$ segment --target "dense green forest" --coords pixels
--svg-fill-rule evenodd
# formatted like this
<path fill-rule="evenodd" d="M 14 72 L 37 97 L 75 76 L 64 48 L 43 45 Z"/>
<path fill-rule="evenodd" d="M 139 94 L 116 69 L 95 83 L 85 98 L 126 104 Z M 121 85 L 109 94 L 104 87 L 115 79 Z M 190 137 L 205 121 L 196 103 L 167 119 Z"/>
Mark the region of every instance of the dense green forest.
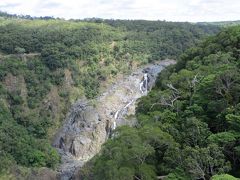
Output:
<path fill-rule="evenodd" d="M 58 153 L 51 145 L 51 140 L 56 130 L 60 127 L 71 104 L 79 98 L 85 97 L 91 99 L 96 97 L 101 89 L 102 82 L 110 81 L 119 73 L 126 73 L 140 65 L 149 62 L 166 58 L 176 58 L 186 50 L 196 44 L 204 37 L 215 34 L 219 31 L 219 27 L 208 25 L 197 25 L 186 23 L 178 23 L 159 21 L 154 22 L 142 21 L 124 21 L 102 20 L 68 21 L 49 17 L 41 18 L 34 18 L 27 16 L 21 17 L 0 12 L 0 117 L 0 176 L 4 176 L 14 169 L 18 169 L 18 176 L 25 174 L 28 168 L 37 168 L 41 167 L 56 168 L 60 160 Z M 135 138 L 134 142 L 147 154 L 147 160 L 152 159 L 150 164 L 143 163 L 142 169 L 147 168 L 151 173 L 151 177 L 160 172 L 166 173 L 171 171 L 171 167 L 161 166 L 154 166 L 152 162 L 161 160 L 152 156 L 156 149 L 149 144 L 145 147 L 141 147 L 143 139 L 139 136 L 141 131 L 146 131 L 139 127 L 139 129 L 123 128 L 123 136 L 124 132 Z M 159 113 L 166 113 L 173 118 L 174 125 L 170 127 L 178 133 L 176 118 L 180 124 L 180 117 L 184 116 L 183 108 L 187 102 L 187 92 L 179 101 L 179 111 L 170 108 L 165 111 L 157 111 L 160 106 L 155 106 L 150 110 Z M 145 110 L 141 111 L 141 102 L 138 115 L 140 124 L 144 124 L 146 119 L 151 119 L 146 110 L 149 109 L 157 91 L 153 91 L 146 99 L 140 102 L 148 101 L 144 104 Z M 202 114 L 203 119 L 210 122 L 201 121 L 200 116 L 198 122 L 206 133 L 225 131 L 219 123 L 219 128 L 214 129 L 214 123 Z M 176 140 L 169 134 L 160 129 L 155 129 L 166 138 L 163 142 L 171 144 L 173 154 L 175 149 L 182 151 L 180 147 L 181 143 Z M 220 166 L 230 171 L 230 165 L 223 160 L 217 166 L 218 171 Z M 216 143 L 212 146 L 217 149 L 215 157 L 224 157 Z M 222 58 L 228 59 L 234 55 L 230 53 L 220 54 Z M 237 110 L 233 108 L 231 112 L 230 120 L 237 116 Z M 200 150 L 207 151 L 209 146 L 199 146 Z M 184 67 L 187 57 L 178 63 Z M 195 98 L 192 98 L 193 107 L 200 108 L 195 102 Z M 211 131 L 204 126 L 211 122 Z M 230 102 L 235 104 L 237 93 Z M 118 143 L 118 137 L 109 143 Z M 134 169 L 129 168 L 126 172 L 132 173 Z M 236 139 L 235 133 L 230 133 L 231 137 Z M 214 45 L 209 50 L 217 50 Z M 151 129 L 150 125 L 142 127 Z M 197 64 L 189 63 L 196 68 Z M 211 139 L 218 138 L 218 134 Z M 234 144 L 231 148 L 238 148 Z M 204 75 L 199 73 L 198 78 Z M 189 126 L 193 123 L 190 119 Z M 146 136 L 146 141 L 151 141 Z M 159 83 L 158 88 L 163 87 Z M 166 78 L 169 73 L 165 73 Z"/>
<path fill-rule="evenodd" d="M 184 180 L 197 179 L 207 180 L 211 178 L 214 180 L 235 180 L 234 176 L 240 177 L 240 70 L 240 26 L 223 30 L 215 36 L 210 37 L 195 47 L 189 49 L 181 55 L 176 65 L 174 65 L 164 70 L 159 76 L 157 80 L 156 87 L 146 96 L 142 97 L 139 101 L 136 115 L 138 120 L 136 127 L 121 127 L 117 129 L 113 138 L 107 141 L 102 150 L 101 154 L 96 156 L 91 162 L 89 162 L 81 172 L 86 179 L 113 179 L 117 180 L 130 179 L 161 179 L 180 179 Z"/>
<path fill-rule="evenodd" d="M 227 21 L 213 22 L 200 22 L 196 24 L 203 25 L 214 25 L 226 27 L 240 25 L 240 20 L 235 20 L 237 21 Z"/>

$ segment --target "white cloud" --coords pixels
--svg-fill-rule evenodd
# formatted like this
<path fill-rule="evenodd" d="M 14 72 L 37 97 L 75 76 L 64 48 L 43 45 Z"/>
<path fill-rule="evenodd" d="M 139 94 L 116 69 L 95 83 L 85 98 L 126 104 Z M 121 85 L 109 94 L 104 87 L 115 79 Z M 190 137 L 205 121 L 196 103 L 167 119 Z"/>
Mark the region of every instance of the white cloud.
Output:
<path fill-rule="evenodd" d="M 68 19 L 72 18 L 79 19 L 91 17 L 122 19 L 139 19 L 156 20 L 181 21 L 212 21 L 235 20 L 240 19 L 240 0 L 24 0 L 0 0 L 0 10 L 18 14 L 28 14 L 34 16 L 47 16 L 62 17 Z"/>

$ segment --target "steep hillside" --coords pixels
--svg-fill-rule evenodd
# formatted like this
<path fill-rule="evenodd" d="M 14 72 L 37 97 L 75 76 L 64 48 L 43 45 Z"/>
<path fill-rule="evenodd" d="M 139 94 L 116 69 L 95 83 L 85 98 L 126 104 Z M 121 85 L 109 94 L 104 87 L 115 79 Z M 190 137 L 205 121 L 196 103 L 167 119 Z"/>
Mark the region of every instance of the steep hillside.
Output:
<path fill-rule="evenodd" d="M 136 116 L 137 114 L 138 123 L 135 128 L 126 127 L 122 127 L 116 130 L 115 137 L 107 141 L 101 153 L 90 162 L 85 167 L 80 174 L 83 179 L 157 179 L 202 179 L 207 180 L 214 176 L 213 179 L 238 179 L 223 173 L 229 173 L 235 176 L 240 177 L 239 169 L 240 165 L 240 81 L 240 25 L 220 32 L 215 36 L 208 39 L 197 46 L 189 49 L 183 54 L 177 64 L 163 71 L 158 78 L 156 86 L 150 93 L 139 101 Z"/>
<path fill-rule="evenodd" d="M 151 22 L 152 30 L 145 30 L 144 27 L 149 25 L 147 21 L 141 22 L 134 22 L 135 26 L 129 29 L 127 23 L 120 26 L 109 25 L 109 22 L 68 21 L 57 19 L 46 18 L 45 20 L 27 17 L 23 18 L 16 16 L 8 16 L 4 15 L 0 20 L 0 114 L 0 174 L 6 174 L 10 171 L 16 173 L 16 176 L 26 176 L 27 172 L 25 168 L 42 167 L 56 168 L 60 160 L 59 156 L 55 149 L 50 145 L 53 137 L 59 127 L 60 128 L 71 104 L 75 102 L 77 99 L 84 98 L 92 99 L 98 96 L 99 92 L 104 88 L 107 83 L 113 81 L 117 74 L 122 73 L 128 73 L 137 67 L 150 61 L 159 60 L 169 57 L 176 57 L 186 49 L 199 42 L 199 39 L 214 33 L 219 29 L 213 26 L 197 26 L 186 23 Z"/>

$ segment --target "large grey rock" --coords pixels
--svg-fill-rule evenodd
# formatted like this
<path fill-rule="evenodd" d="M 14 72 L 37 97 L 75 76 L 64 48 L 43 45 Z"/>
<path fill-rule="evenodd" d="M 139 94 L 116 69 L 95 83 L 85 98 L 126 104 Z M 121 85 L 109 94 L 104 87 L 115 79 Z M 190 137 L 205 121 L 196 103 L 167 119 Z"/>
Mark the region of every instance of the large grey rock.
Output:
<path fill-rule="evenodd" d="M 105 141 L 106 137 L 106 122 L 100 120 L 97 110 L 87 102 L 82 100 L 78 100 L 72 107 L 66 118 L 66 122 L 61 130 L 59 131 L 53 144 L 58 150 L 61 155 L 62 159 L 62 164 L 60 168 L 60 179 L 69 179 L 76 167 L 82 166 L 83 163 L 94 156 L 100 150 L 101 146 Z"/>

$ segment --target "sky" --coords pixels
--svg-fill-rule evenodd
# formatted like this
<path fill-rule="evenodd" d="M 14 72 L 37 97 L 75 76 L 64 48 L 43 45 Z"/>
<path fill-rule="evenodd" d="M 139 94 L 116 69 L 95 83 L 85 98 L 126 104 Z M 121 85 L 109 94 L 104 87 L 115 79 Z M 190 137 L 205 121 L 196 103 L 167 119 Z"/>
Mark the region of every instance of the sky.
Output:
<path fill-rule="evenodd" d="M 137 19 L 156 20 L 179 21 L 199 22 L 208 21 L 240 20 L 240 0 L 0 0 L 0 11 L 8 12 L 8 13 L 21 15 L 42 16 L 50 16 L 68 19 L 79 19 L 97 17 L 107 19 Z"/>

